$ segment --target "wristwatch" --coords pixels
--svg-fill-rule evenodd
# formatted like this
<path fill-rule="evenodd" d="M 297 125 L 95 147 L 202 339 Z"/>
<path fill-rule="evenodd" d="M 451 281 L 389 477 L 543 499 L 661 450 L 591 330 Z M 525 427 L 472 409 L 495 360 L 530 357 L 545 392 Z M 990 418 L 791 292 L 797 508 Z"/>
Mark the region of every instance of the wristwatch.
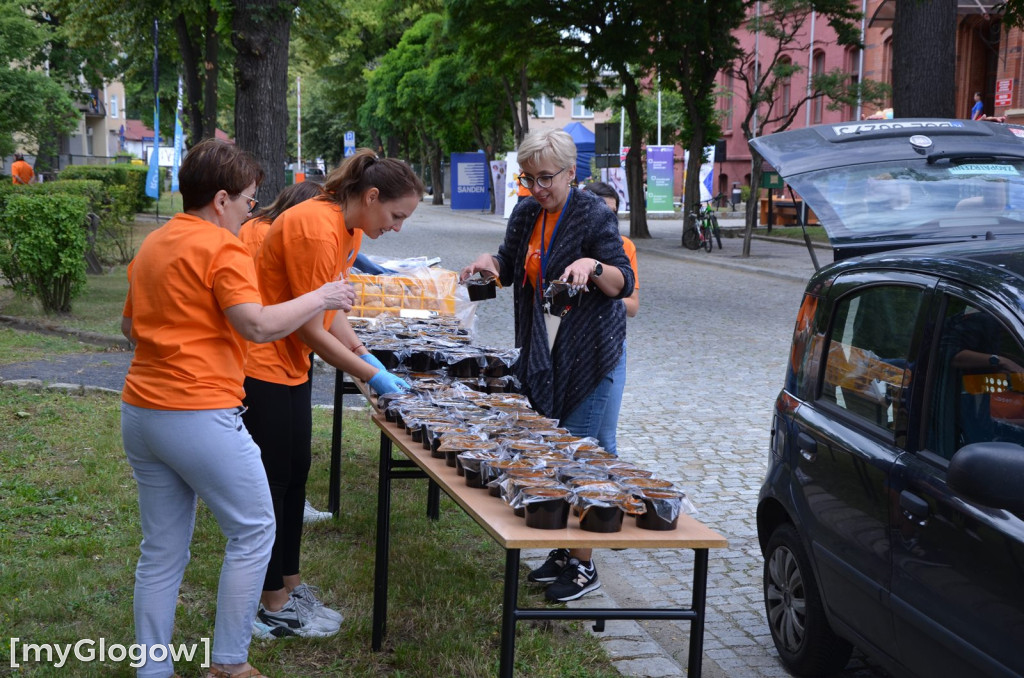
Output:
<path fill-rule="evenodd" d="M 591 274 L 591 277 L 600 277 L 603 272 L 603 265 L 599 262 L 595 262 L 594 268 Z"/>
<path fill-rule="evenodd" d="M 989 364 L 994 367 L 999 366 L 1001 360 L 998 355 L 993 354 L 989 356 Z"/>

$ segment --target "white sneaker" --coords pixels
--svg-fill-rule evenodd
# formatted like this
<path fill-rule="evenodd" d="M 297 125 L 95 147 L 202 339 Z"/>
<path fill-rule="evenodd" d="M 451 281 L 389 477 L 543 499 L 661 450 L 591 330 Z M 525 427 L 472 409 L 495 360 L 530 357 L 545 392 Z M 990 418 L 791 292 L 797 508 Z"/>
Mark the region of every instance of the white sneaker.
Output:
<path fill-rule="evenodd" d="M 261 604 L 252 625 L 253 637 L 263 639 L 271 639 L 287 637 L 326 637 L 334 635 L 339 631 L 340 625 L 329 621 L 323 617 L 313 615 L 305 605 L 300 604 L 296 598 L 290 598 L 280 611 L 271 612 Z"/>
<path fill-rule="evenodd" d="M 303 583 L 291 591 L 291 596 L 301 606 L 305 606 L 308 610 L 311 616 L 322 618 L 332 623 L 340 625 L 344 619 L 343 615 L 339 612 L 325 606 L 318 596 L 318 589 Z"/>
<path fill-rule="evenodd" d="M 333 514 L 330 512 L 316 510 L 307 499 L 304 506 L 303 523 L 308 524 L 329 520 L 333 518 Z"/>

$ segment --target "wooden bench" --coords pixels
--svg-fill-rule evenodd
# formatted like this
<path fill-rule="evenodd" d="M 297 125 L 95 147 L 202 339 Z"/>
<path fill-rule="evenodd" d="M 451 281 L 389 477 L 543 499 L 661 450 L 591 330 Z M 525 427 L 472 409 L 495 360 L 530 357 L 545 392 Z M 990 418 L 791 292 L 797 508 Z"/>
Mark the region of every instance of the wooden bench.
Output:
<path fill-rule="evenodd" d="M 772 204 L 772 224 L 768 220 L 768 198 L 761 198 L 759 203 L 760 225 L 795 225 L 799 224 L 800 212 L 803 205 L 803 200 L 773 199 Z M 817 217 L 811 209 L 807 208 L 807 225 L 819 224 Z"/>
<path fill-rule="evenodd" d="M 578 527 L 578 520 L 571 517 L 567 529 L 544 530 L 527 527 L 505 502 L 484 490 L 471 487 L 442 459 L 437 459 L 394 424 L 386 422 L 381 414 L 374 414 L 371 419 L 381 430 L 380 445 L 377 530 L 372 631 L 372 649 L 381 650 L 386 629 L 389 564 L 391 484 L 396 479 L 425 478 L 449 496 L 506 551 L 500 649 L 500 678 L 513 678 L 516 623 L 520 620 L 595 620 L 595 631 L 604 631 L 604 620 L 690 620 L 688 676 L 695 678 L 701 676 L 709 548 L 726 548 L 726 539 L 686 514 L 680 514 L 676 529 L 669 531 L 654 531 L 637 528 L 632 519 L 625 520 L 621 531 L 613 533 L 586 532 Z M 520 550 L 524 548 L 554 549 L 561 548 L 690 548 L 695 552 L 691 605 L 687 608 L 522 608 L 517 605 L 520 573 Z M 436 500 L 428 493 L 428 516 L 437 516 Z M 403 458 L 393 456 L 397 448 Z"/>

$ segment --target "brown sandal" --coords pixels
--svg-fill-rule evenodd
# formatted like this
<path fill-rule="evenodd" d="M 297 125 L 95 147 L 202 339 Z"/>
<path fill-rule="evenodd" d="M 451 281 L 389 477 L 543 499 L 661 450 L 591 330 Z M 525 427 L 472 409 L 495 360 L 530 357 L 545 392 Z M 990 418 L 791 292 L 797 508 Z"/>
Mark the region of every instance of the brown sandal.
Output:
<path fill-rule="evenodd" d="M 211 667 L 209 670 L 206 678 L 269 678 L 261 673 L 257 668 L 250 666 L 250 668 L 236 673 L 229 673 L 225 670 Z"/>

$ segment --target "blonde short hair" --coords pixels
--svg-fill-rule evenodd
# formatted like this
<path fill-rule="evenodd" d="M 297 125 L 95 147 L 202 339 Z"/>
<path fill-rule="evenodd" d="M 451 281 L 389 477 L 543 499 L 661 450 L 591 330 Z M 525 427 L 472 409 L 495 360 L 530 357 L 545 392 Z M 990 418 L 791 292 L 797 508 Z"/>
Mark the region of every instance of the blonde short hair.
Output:
<path fill-rule="evenodd" d="M 562 129 L 554 128 L 548 128 L 529 133 L 523 140 L 518 149 L 517 160 L 520 165 L 527 164 L 537 165 L 545 160 L 549 160 L 555 163 L 558 167 L 575 169 L 577 154 L 576 146 L 569 134 Z"/>

